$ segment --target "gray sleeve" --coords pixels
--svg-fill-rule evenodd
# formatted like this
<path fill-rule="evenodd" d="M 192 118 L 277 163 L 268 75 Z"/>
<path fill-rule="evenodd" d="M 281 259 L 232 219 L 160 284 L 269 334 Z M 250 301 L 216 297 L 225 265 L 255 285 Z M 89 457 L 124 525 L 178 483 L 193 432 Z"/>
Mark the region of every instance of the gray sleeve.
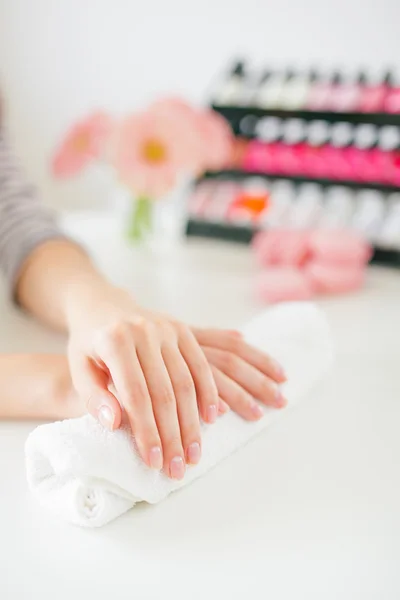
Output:
<path fill-rule="evenodd" d="M 13 156 L 8 145 L 3 132 L 0 127 L 0 269 L 5 276 L 10 295 L 13 294 L 18 275 L 23 263 L 32 251 L 41 244 L 51 239 L 64 238 L 63 234 L 57 226 L 53 213 L 42 205 L 35 192 L 34 188 L 26 182 L 20 166 Z"/>

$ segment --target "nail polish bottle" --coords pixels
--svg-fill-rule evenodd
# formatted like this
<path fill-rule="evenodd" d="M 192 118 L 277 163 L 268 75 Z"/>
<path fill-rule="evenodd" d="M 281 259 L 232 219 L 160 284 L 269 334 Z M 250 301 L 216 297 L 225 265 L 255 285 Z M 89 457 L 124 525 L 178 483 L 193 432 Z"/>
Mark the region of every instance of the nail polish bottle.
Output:
<path fill-rule="evenodd" d="M 355 127 L 354 140 L 354 144 L 347 149 L 347 156 L 352 170 L 351 179 L 358 181 L 376 181 L 380 174 L 376 172 L 376 163 L 374 159 L 374 154 L 370 151 L 377 145 L 378 139 L 378 130 L 376 126 L 372 124 L 362 124 Z"/>
<path fill-rule="evenodd" d="M 353 128 L 351 124 L 346 122 L 337 122 L 332 125 L 331 130 L 331 136 L 330 143 L 326 144 L 323 150 L 324 159 L 326 164 L 327 177 L 334 179 L 345 180 L 351 180 L 352 172 L 351 165 L 348 159 L 347 153 L 352 144 L 353 136 Z"/>
<path fill-rule="evenodd" d="M 313 121 L 310 121 L 307 128 L 307 143 L 304 147 L 304 151 L 303 162 L 302 160 L 304 174 L 310 177 L 321 178 L 328 176 L 328 170 L 324 154 L 324 150 L 327 142 L 330 136 L 330 125 L 328 122 L 321 120 L 317 120 Z"/>
<path fill-rule="evenodd" d="M 286 110 L 300 110 L 305 107 L 309 93 L 310 87 L 313 83 L 316 77 L 316 73 L 313 70 L 310 75 L 299 73 L 301 74 L 291 74 L 288 78 L 283 87 L 281 99 L 281 107 Z"/>
<path fill-rule="evenodd" d="M 355 194 L 351 189 L 344 186 L 333 186 L 326 189 L 323 210 L 318 224 L 320 227 L 333 228 L 338 228 L 340 229 L 349 227 L 355 208 Z"/>
<path fill-rule="evenodd" d="M 382 226 L 377 237 L 376 244 L 380 247 L 388 249 L 400 251 L 400 192 L 396 192 L 388 196 L 386 200 L 387 205 L 387 209 Z"/>
<path fill-rule="evenodd" d="M 335 79 L 338 75 L 335 73 L 333 76 L 327 75 L 322 76 L 314 75 L 312 84 L 311 84 L 306 102 L 306 108 L 311 111 L 326 111 L 329 104 L 333 84 Z"/>
<path fill-rule="evenodd" d="M 376 82 L 371 78 L 366 78 L 366 82 L 361 92 L 359 111 L 365 113 L 379 113 L 384 111 L 384 103 L 391 85 L 391 75 L 388 71 L 381 81 Z"/>
<path fill-rule="evenodd" d="M 282 120 L 274 117 L 267 117 L 260 120 L 257 125 L 256 130 L 257 140 L 252 140 L 249 144 L 248 149 L 244 157 L 243 166 L 246 171 L 255 172 L 277 173 L 277 157 L 279 154 L 278 150 L 281 144 L 282 128 Z"/>
<path fill-rule="evenodd" d="M 277 72 L 272 72 L 260 87 L 255 99 L 256 105 L 262 108 L 268 109 L 271 108 L 280 108 L 280 104 L 283 87 L 287 77 L 284 72 L 279 71 Z"/>
<path fill-rule="evenodd" d="M 297 229 L 306 229 L 315 227 L 320 219 L 322 211 L 323 193 L 322 188 L 319 184 L 313 183 L 307 183 L 299 185 L 298 193 L 290 214 L 288 225 Z"/>
<path fill-rule="evenodd" d="M 214 100 L 215 104 L 223 106 L 229 106 L 240 105 L 246 84 L 246 76 L 244 63 L 240 61 L 237 62 L 228 76 L 217 91 Z"/>
<path fill-rule="evenodd" d="M 232 181 L 221 180 L 218 183 L 214 190 L 212 198 L 205 208 L 204 215 L 208 222 L 217 223 L 223 223 L 228 219 L 228 215 L 230 208 L 241 194 L 242 189 L 239 183 Z"/>
<path fill-rule="evenodd" d="M 304 173 L 304 158 L 305 154 L 306 122 L 301 119 L 289 119 L 284 122 L 283 127 L 282 143 L 277 146 L 275 157 L 275 161 L 277 172 L 289 175 L 299 175 Z"/>
<path fill-rule="evenodd" d="M 375 164 L 375 168 L 379 175 L 379 181 L 388 184 L 397 185 L 400 180 L 400 167 L 398 163 L 400 142 L 400 130 L 399 126 L 389 125 L 380 128 L 377 148 L 372 150 L 372 156 Z"/>
<path fill-rule="evenodd" d="M 391 114 L 400 114 L 400 78 L 397 74 L 391 76 L 390 81 L 390 86 L 387 93 L 384 103 L 384 111 Z"/>
<path fill-rule="evenodd" d="M 296 200 L 296 189 L 292 182 L 285 180 L 277 180 L 272 183 L 270 202 L 270 208 L 268 212 L 262 220 L 262 226 L 267 227 L 282 228 L 287 226 L 291 208 Z"/>
<path fill-rule="evenodd" d="M 190 197 L 189 202 L 189 214 L 199 220 L 203 220 L 208 206 L 212 199 L 217 186 L 217 182 L 210 180 L 205 180 L 198 184 L 193 191 Z"/>
<path fill-rule="evenodd" d="M 383 194 L 376 190 L 360 190 L 356 195 L 356 208 L 351 223 L 351 227 L 365 236 L 367 240 L 373 243 L 376 242 L 379 233 L 382 227 L 385 213 L 385 199 Z"/>
<path fill-rule="evenodd" d="M 355 112 L 360 104 L 362 90 L 363 74 L 358 79 L 353 76 L 349 76 L 345 78 L 338 76 L 332 90 L 330 105 L 331 110 L 335 112 Z"/>

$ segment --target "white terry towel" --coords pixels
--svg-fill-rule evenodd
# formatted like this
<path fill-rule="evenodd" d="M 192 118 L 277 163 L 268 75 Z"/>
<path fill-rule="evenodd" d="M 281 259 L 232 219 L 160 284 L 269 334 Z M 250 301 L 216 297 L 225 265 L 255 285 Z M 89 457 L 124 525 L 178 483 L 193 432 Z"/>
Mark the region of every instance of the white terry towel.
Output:
<path fill-rule="evenodd" d="M 90 416 L 40 426 L 31 433 L 26 443 L 26 461 L 28 482 L 31 490 L 40 503 L 64 519 L 78 525 L 92 527 L 102 526 L 132 508 L 138 502 L 157 503 L 172 492 L 201 476 L 284 413 L 287 409 L 281 410 L 267 409 L 263 418 L 257 422 L 246 422 L 231 411 L 218 419 L 214 425 L 202 425 L 202 458 L 199 464 L 188 468 L 184 479 L 180 481 L 170 480 L 162 473 L 147 468 L 135 451 L 133 439 L 126 430 L 112 432 L 106 431 Z M 324 376 L 332 361 L 331 337 L 325 317 L 312 303 L 290 303 L 264 312 L 241 330 L 248 342 L 265 350 L 282 363 L 288 376 L 284 389 L 290 407 L 294 405 Z M 260 473 L 260 477 L 268 476 Z"/>

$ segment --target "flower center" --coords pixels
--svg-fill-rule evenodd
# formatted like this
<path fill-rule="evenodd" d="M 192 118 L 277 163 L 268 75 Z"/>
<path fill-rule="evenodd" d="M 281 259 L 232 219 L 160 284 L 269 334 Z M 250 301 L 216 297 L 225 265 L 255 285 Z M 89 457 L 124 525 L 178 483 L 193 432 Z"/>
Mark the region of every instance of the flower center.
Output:
<path fill-rule="evenodd" d="M 145 160 L 151 163 L 159 163 L 163 162 L 166 158 L 167 153 L 164 145 L 159 140 L 155 139 L 150 139 L 144 143 L 142 150 L 142 155 Z"/>
<path fill-rule="evenodd" d="M 76 136 L 73 143 L 74 147 L 77 152 L 83 152 L 88 150 L 90 146 L 90 137 L 88 133 L 87 132 L 83 132 L 76 135 Z"/>

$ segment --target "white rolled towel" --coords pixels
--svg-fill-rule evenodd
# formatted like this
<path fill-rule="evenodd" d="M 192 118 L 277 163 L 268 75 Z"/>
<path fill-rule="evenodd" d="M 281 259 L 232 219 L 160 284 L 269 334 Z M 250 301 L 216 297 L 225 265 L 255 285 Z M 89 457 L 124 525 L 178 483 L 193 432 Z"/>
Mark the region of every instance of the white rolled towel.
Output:
<path fill-rule="evenodd" d="M 26 443 L 26 462 L 28 483 L 31 490 L 41 504 L 64 519 L 76 525 L 91 527 L 102 526 L 132 508 L 138 502 L 157 503 L 171 493 L 201 476 L 267 426 L 303 398 L 324 375 L 331 365 L 333 353 L 329 328 L 323 313 L 311 303 L 289 303 L 262 313 L 241 330 L 247 341 L 271 354 L 283 365 L 289 380 L 283 387 L 289 406 L 283 410 L 266 409 L 264 418 L 256 422 L 246 422 L 231 411 L 218 419 L 214 425 L 202 425 L 202 458 L 199 464 L 188 468 L 184 479 L 180 481 L 171 480 L 162 473 L 147 468 L 137 454 L 132 436 L 125 430 L 110 432 L 105 430 L 90 416 L 39 426 L 29 436 Z M 240 486 L 240 472 L 236 475 Z M 260 478 L 269 475 L 260 472 Z"/>

